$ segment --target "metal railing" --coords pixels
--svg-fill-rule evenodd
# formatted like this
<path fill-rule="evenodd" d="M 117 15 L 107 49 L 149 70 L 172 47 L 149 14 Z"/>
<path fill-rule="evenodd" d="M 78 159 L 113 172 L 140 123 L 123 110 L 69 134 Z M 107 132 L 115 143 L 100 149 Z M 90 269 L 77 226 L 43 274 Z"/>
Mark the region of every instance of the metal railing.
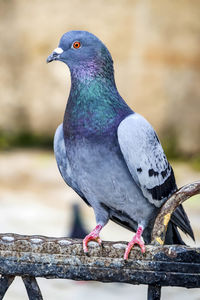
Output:
<path fill-rule="evenodd" d="M 43 300 L 42 295 L 35 277 L 52 278 L 61 278 L 79 280 L 92 280 L 104 282 L 118 282 L 134 284 L 144 284 L 148 285 L 148 300 L 157 300 L 161 298 L 161 286 L 176 286 L 190 288 L 195 288 L 200 287 L 200 248 L 193 248 L 181 245 L 163 245 L 168 222 L 171 214 L 177 206 L 187 199 L 196 194 L 200 193 L 200 182 L 195 182 L 182 188 L 172 195 L 162 207 L 159 214 L 156 219 L 152 233 L 152 244 L 146 246 L 146 251 L 143 255 L 137 245 L 131 252 L 128 261 L 124 261 L 123 256 L 127 242 L 103 242 L 102 248 L 95 242 L 89 242 L 89 254 L 85 255 L 83 251 L 81 241 L 67 238 L 53 238 L 41 236 L 26 236 L 9 233 L 10 234 L 0 234 L 0 299 L 3 299 L 4 295 L 16 276 L 21 276 L 25 285 L 29 299 L 32 300 Z"/>

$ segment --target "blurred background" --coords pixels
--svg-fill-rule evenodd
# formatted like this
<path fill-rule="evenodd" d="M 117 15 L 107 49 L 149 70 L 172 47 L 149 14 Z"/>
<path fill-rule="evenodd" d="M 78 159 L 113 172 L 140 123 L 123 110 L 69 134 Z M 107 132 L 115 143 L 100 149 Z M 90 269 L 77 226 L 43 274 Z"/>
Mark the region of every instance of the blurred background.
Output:
<path fill-rule="evenodd" d="M 1 59 L 0 76 L 0 177 L 0 231 L 24 234 L 38 234 L 52 236 L 64 236 L 70 234 L 73 220 L 73 204 L 77 202 L 81 210 L 83 226 L 89 231 L 96 225 L 92 209 L 87 207 L 71 189 L 66 186 L 58 172 L 52 149 L 53 136 L 56 128 L 62 121 L 70 86 L 70 76 L 67 67 L 61 63 L 46 64 L 46 58 L 57 46 L 62 33 L 71 30 L 87 30 L 95 34 L 106 44 L 114 59 L 115 75 L 119 92 L 132 108 L 143 115 L 154 127 L 158 133 L 166 153 L 174 169 L 178 186 L 200 179 L 200 2 L 196 0 L 191 1 L 125 0 L 73 0 L 42 1 L 10 0 L 0 0 L 0 55 Z M 79 283 L 68 280 L 50 280 L 40 279 L 39 283 L 45 299 L 81 299 L 88 297 L 111 299 L 146 299 L 146 287 L 121 284 Z M 185 205 L 196 235 L 196 244 L 186 239 L 189 245 L 200 245 L 199 221 L 200 207 L 200 197 L 196 196 L 189 200 Z M 200 299 L 200 290 L 188 290 L 176 288 L 163 288 L 163 299 Z M 132 233 L 110 222 L 102 232 L 102 238 L 108 240 L 131 240 Z M 15 299 L 27 299 L 21 279 L 16 279 L 5 297 L 6 300 Z"/>

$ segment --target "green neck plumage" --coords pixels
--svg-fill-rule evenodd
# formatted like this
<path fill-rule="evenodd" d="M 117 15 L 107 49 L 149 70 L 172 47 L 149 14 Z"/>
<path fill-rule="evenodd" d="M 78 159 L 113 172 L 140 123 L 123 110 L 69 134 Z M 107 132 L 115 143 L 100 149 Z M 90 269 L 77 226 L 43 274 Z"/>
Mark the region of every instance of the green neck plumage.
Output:
<path fill-rule="evenodd" d="M 78 73 L 72 74 L 72 82 L 71 89 L 64 117 L 65 133 L 71 136 L 77 135 L 86 136 L 94 135 L 111 134 L 112 128 L 116 127 L 124 116 L 128 114 L 133 113 L 121 97 L 118 92 L 115 85 L 114 76 L 103 76 L 97 73 L 95 77 L 93 72 L 91 76 L 77 76 Z"/>

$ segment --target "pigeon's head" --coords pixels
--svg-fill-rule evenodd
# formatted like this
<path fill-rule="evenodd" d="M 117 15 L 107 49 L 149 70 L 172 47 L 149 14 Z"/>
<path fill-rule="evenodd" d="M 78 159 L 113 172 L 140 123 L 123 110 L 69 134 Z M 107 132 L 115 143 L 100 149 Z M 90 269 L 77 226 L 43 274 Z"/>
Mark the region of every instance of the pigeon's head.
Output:
<path fill-rule="evenodd" d="M 91 74 L 92 71 L 99 71 L 103 69 L 112 69 L 112 58 L 108 50 L 104 44 L 94 35 L 86 31 L 71 31 L 66 33 L 62 36 L 58 46 L 47 59 L 47 63 L 52 61 L 57 60 L 61 61 L 67 64 L 71 71 L 79 69 L 89 69 Z"/>

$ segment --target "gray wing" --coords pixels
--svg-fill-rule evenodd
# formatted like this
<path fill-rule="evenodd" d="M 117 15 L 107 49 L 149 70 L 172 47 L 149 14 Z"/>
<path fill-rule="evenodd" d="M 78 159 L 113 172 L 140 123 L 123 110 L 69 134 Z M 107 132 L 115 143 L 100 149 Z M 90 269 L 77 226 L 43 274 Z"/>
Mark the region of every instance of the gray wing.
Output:
<path fill-rule="evenodd" d="M 121 122 L 118 128 L 118 141 L 123 155 L 132 177 L 141 189 L 146 199 L 157 207 L 161 206 L 177 189 L 173 171 L 165 155 L 161 145 L 155 132 L 151 125 L 141 116 L 135 113 L 135 114 L 129 116 Z M 194 235 L 188 218 L 181 204 L 179 206 L 173 213 L 171 217 L 171 221 L 182 230 L 190 235 L 194 240 Z M 183 243 L 180 238 L 178 243 Z"/>
<path fill-rule="evenodd" d="M 123 119 L 118 128 L 118 141 L 123 155 L 130 172 L 134 180 L 142 190 L 143 194 L 149 201 L 157 207 L 160 207 L 165 200 L 177 189 L 174 176 L 173 171 L 165 155 L 161 145 L 155 132 L 151 125 L 141 116 L 135 113 Z"/>
<path fill-rule="evenodd" d="M 59 170 L 61 175 L 66 183 L 73 189 L 74 189 L 77 194 L 89 205 L 88 201 L 78 187 L 76 183 L 72 178 L 71 174 L 71 170 L 70 165 L 68 160 L 67 155 L 64 138 L 63 131 L 63 124 L 60 124 L 57 129 L 54 136 L 54 152 L 58 167 Z"/>

